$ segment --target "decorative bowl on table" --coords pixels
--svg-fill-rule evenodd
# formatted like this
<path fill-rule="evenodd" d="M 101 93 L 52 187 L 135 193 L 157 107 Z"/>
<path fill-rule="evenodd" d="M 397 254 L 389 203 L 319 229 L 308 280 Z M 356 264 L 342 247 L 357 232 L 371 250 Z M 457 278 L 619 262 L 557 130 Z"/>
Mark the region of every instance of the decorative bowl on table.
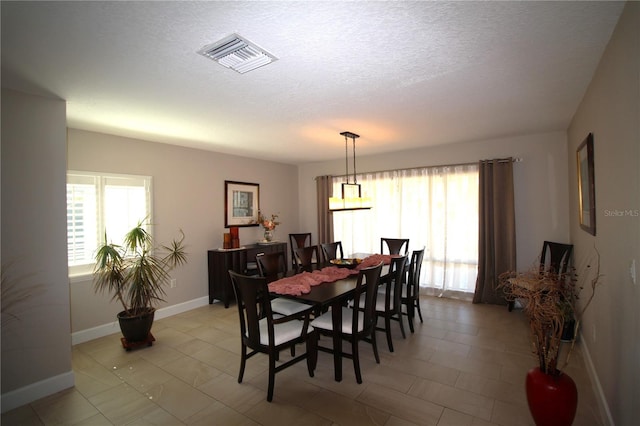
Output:
<path fill-rule="evenodd" d="M 347 268 L 354 268 L 358 266 L 362 261 L 362 259 L 358 258 L 344 258 L 342 259 L 336 259 L 330 260 L 330 263 L 338 267 Z"/>

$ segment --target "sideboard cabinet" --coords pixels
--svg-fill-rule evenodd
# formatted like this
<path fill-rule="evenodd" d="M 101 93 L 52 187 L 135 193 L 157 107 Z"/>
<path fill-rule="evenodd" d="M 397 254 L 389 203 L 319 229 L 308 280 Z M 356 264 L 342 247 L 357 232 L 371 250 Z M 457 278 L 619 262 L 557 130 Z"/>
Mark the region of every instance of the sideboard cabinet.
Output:
<path fill-rule="evenodd" d="M 272 243 L 259 243 L 247 245 L 238 249 L 216 249 L 208 250 L 208 271 L 209 303 L 212 304 L 215 299 L 222 301 L 227 309 L 231 300 L 235 300 L 235 297 L 228 272 L 230 270 L 239 273 L 247 273 L 247 262 L 254 263 L 256 255 L 261 252 L 268 253 L 283 251 L 285 254 L 285 262 L 287 259 L 287 242 L 274 242 Z"/>

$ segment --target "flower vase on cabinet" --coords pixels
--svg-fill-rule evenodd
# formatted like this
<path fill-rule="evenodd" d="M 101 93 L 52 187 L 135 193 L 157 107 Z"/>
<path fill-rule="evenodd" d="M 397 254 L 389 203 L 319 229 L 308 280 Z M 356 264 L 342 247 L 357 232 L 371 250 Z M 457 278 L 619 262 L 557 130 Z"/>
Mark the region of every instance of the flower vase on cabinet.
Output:
<path fill-rule="evenodd" d="M 270 219 L 263 215 L 259 209 L 258 214 L 258 219 L 251 223 L 256 223 L 263 226 L 264 231 L 263 238 L 263 242 L 273 242 L 273 234 L 276 226 L 280 224 L 278 220 L 278 214 L 272 214 Z"/>

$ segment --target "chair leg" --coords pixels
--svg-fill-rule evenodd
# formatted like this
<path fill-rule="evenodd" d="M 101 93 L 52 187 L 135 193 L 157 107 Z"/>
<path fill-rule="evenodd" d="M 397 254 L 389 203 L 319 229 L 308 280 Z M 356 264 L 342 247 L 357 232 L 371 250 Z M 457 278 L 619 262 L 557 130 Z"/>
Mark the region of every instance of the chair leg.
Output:
<path fill-rule="evenodd" d="M 243 343 L 241 350 L 241 361 L 239 373 L 238 378 L 238 383 L 242 383 L 244 373 L 246 364 L 247 348 Z"/>
<path fill-rule="evenodd" d="M 377 346 L 376 333 L 375 327 L 374 327 L 371 333 L 371 342 L 373 349 L 375 359 L 377 364 L 380 364 L 380 360 Z"/>
<path fill-rule="evenodd" d="M 390 322 L 391 324 L 390 316 L 386 314 L 385 319 L 385 329 L 389 350 L 390 352 L 394 352 L 393 343 L 392 345 L 391 326 Z"/>
<path fill-rule="evenodd" d="M 423 318 L 421 312 L 419 301 L 419 299 L 416 299 L 415 304 L 415 305 L 417 308 L 418 313 L 420 320 L 421 323 L 423 323 Z"/>
<path fill-rule="evenodd" d="M 291 357 L 295 357 L 295 345 L 296 344 L 292 345 L 290 349 Z"/>
<path fill-rule="evenodd" d="M 407 313 L 408 322 L 411 333 L 414 333 L 414 325 L 413 321 L 415 314 L 415 309 L 413 304 L 406 304 L 407 311 L 406 315 Z"/>
<path fill-rule="evenodd" d="M 359 356 L 358 341 L 359 340 L 355 339 L 352 342 L 352 356 L 355 374 L 357 383 L 360 384 L 362 383 L 361 371 L 360 369 Z"/>
<path fill-rule="evenodd" d="M 275 357 L 275 353 L 270 353 L 269 356 L 268 388 L 267 399 L 268 402 L 271 402 L 273 398 L 274 385 L 275 379 L 275 364 L 276 360 Z"/>
<path fill-rule="evenodd" d="M 401 332 L 403 339 L 406 339 L 406 335 L 403 324 L 403 316 L 401 310 L 398 314 L 398 320 L 400 327 Z"/>

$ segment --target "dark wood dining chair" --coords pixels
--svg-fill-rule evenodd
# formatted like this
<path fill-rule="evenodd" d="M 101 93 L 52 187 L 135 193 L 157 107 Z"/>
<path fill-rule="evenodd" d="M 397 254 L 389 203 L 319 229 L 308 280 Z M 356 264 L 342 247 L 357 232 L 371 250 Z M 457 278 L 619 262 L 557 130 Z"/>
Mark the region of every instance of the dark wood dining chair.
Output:
<path fill-rule="evenodd" d="M 401 331 L 402 337 L 406 338 L 403 322 L 401 299 L 402 286 L 405 276 L 405 270 L 407 259 L 407 255 L 392 258 L 387 276 L 384 283 L 379 286 L 376 304 L 376 317 L 384 319 L 384 327 L 376 326 L 376 330 L 385 331 L 388 345 L 390 352 L 394 352 L 391 330 L 391 320 L 398 321 Z"/>
<path fill-rule="evenodd" d="M 344 258 L 342 245 L 340 240 L 336 242 L 328 243 L 321 243 L 320 245 L 323 256 L 325 262 L 329 262 L 331 260 L 336 259 L 340 259 Z"/>
<path fill-rule="evenodd" d="M 312 271 L 315 265 L 317 266 L 320 262 L 318 246 L 313 245 L 315 246 L 299 247 L 295 251 L 295 267 L 298 272 L 305 271 Z"/>
<path fill-rule="evenodd" d="M 259 253 L 256 257 L 256 261 L 258 268 L 259 276 L 265 278 L 268 283 L 275 281 L 287 275 L 287 266 L 284 251 L 269 253 Z M 271 296 L 272 301 L 271 306 L 273 312 L 283 315 L 292 315 L 309 309 L 309 305 L 285 298 L 275 296 Z"/>
<path fill-rule="evenodd" d="M 547 241 L 544 240 L 540 263 L 541 271 L 554 273 L 560 275 L 567 273 L 569 266 L 572 253 L 573 245 Z"/>
<path fill-rule="evenodd" d="M 271 282 L 284 277 L 288 270 L 285 253 L 282 250 L 277 252 L 267 253 L 258 253 L 256 256 L 256 262 L 259 275 L 267 279 L 267 282 Z"/>
<path fill-rule="evenodd" d="M 372 344 L 374 355 L 377 363 L 380 363 L 375 334 L 375 306 L 378 286 L 383 265 L 382 262 L 376 266 L 361 269 L 358 274 L 356 286 L 353 295 L 353 302 L 356 307 L 360 305 L 360 300 L 364 300 L 364 309 L 360 309 L 343 306 L 341 314 L 342 322 L 338 330 L 334 329 L 333 324 L 332 311 L 327 312 L 317 317 L 311 322 L 311 326 L 321 335 L 334 337 L 335 333 L 340 338 L 351 343 L 351 353 L 341 351 L 340 356 L 352 359 L 357 383 L 362 383 L 362 378 L 359 359 L 359 342 L 363 340 Z M 317 349 L 326 352 L 333 353 L 335 349 L 317 346 Z"/>
<path fill-rule="evenodd" d="M 404 249 L 403 255 L 408 255 L 409 239 L 383 238 L 381 238 L 380 245 L 380 254 L 385 254 L 385 246 L 389 254 L 394 255 L 401 254 L 401 251 Z"/>
<path fill-rule="evenodd" d="M 425 251 L 425 246 L 420 250 L 413 250 L 410 263 L 408 267 L 407 281 L 402 284 L 401 303 L 405 308 L 403 315 L 407 316 L 411 333 L 414 333 L 414 324 L 415 312 L 417 311 L 421 323 L 423 323 L 419 299 L 420 279 L 422 265 Z"/>
<path fill-rule="evenodd" d="M 294 267 L 296 266 L 295 257 L 295 250 L 300 247 L 312 246 L 312 233 L 291 233 L 289 235 L 290 247 L 292 259 L 292 266 Z"/>
<path fill-rule="evenodd" d="M 273 398 L 275 374 L 296 363 L 306 359 L 309 376 L 313 378 L 317 360 L 317 334 L 313 329 L 309 330 L 310 316 L 310 310 L 293 315 L 275 318 L 268 295 L 268 284 L 265 278 L 238 274 L 230 270 L 229 272 L 236 297 L 240 322 L 241 350 L 241 359 L 238 383 L 242 383 L 247 359 L 259 353 L 268 354 L 268 382 L 267 401 L 271 402 Z M 294 347 L 297 343 L 306 343 L 306 352 L 277 366 L 278 355 L 281 350 Z"/>
<path fill-rule="evenodd" d="M 540 257 L 540 273 L 552 273 L 558 275 L 562 275 L 568 272 L 571 257 L 572 253 L 573 245 L 547 241 L 544 241 L 542 251 Z M 512 311 L 515 304 L 515 300 L 508 300 L 508 310 Z"/>

